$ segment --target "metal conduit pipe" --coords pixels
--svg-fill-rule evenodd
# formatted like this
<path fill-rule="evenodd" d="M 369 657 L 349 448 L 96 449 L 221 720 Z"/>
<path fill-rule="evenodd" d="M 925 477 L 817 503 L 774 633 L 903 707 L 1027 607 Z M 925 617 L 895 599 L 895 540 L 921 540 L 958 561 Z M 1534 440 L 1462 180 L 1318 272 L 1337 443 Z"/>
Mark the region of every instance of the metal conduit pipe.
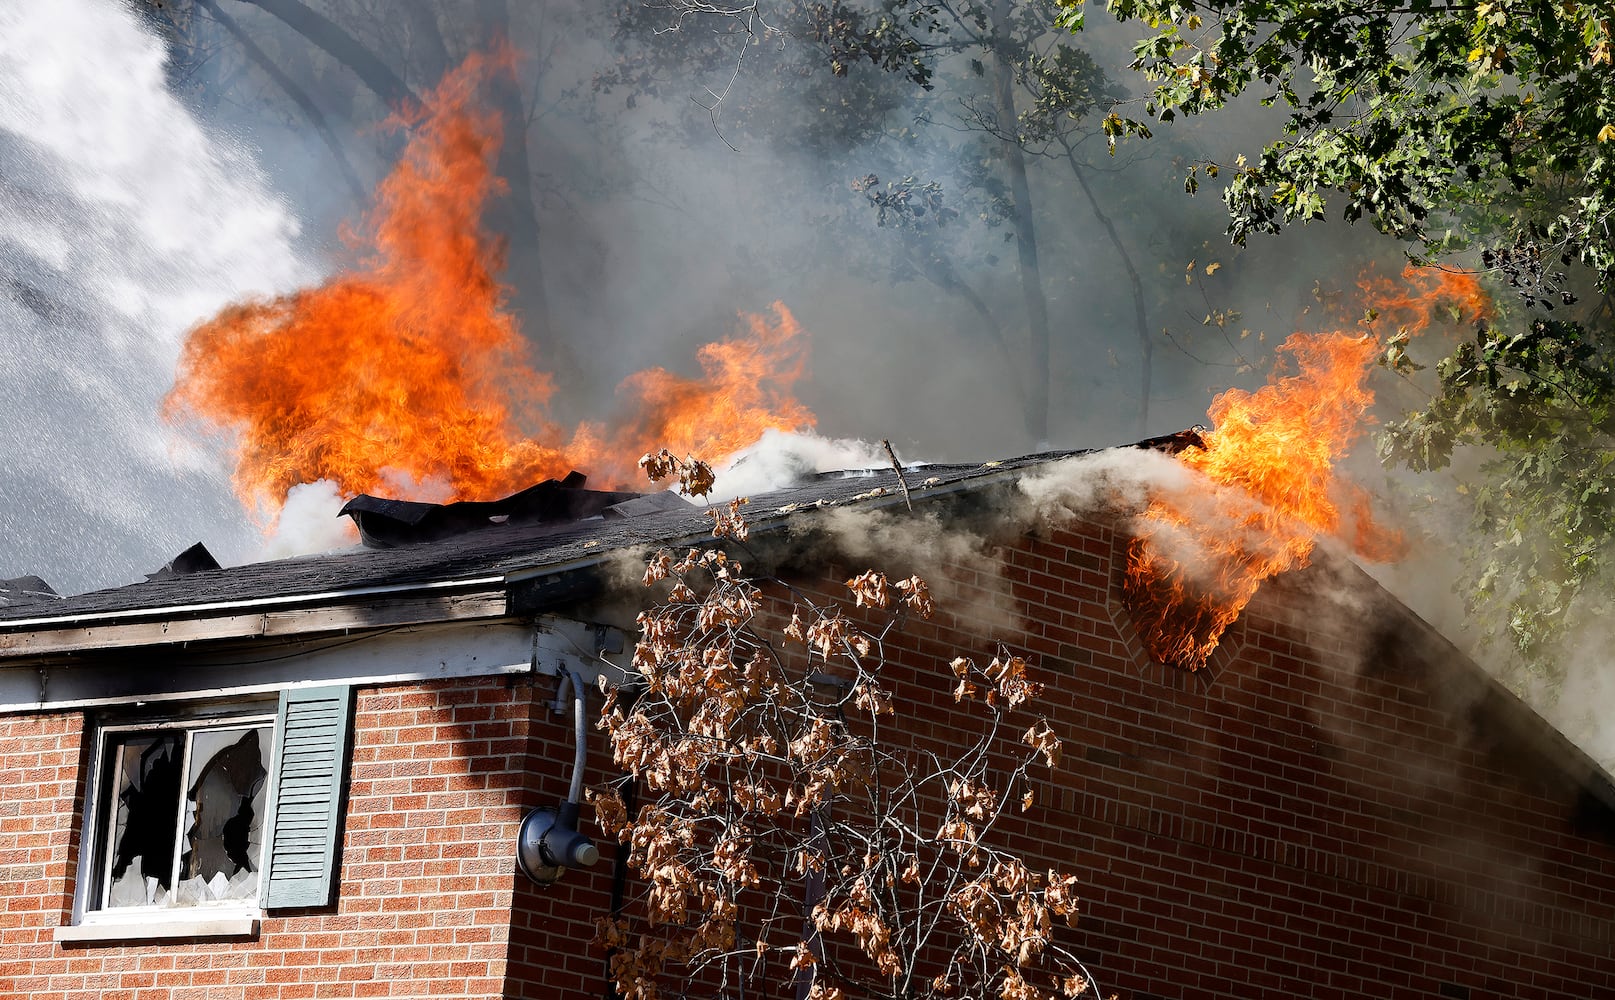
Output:
<path fill-rule="evenodd" d="M 521 871 L 536 883 L 546 885 L 556 881 L 566 869 L 592 866 L 600 859 L 599 849 L 578 828 L 587 755 L 586 689 L 580 673 L 575 668 L 567 668 L 562 675 L 556 702 L 558 706 L 564 701 L 569 686 L 572 695 L 575 727 L 575 752 L 568 797 L 557 809 L 541 808 L 533 810 L 523 820 L 518 832 L 517 861 Z"/>

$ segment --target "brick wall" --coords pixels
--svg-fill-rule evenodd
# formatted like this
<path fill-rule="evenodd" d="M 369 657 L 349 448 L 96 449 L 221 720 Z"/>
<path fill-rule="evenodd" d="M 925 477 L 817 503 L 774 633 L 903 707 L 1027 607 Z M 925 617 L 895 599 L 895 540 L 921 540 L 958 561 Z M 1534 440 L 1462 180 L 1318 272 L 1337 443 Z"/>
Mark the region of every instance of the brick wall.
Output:
<path fill-rule="evenodd" d="M 71 909 L 72 885 L 63 875 L 76 865 L 78 828 L 75 804 L 82 799 L 81 751 L 84 738 L 82 718 L 76 714 L 0 718 L 0 992 L 18 996 L 47 993 L 48 979 L 36 978 L 35 969 L 47 970 L 54 951 L 50 932 Z"/>
<path fill-rule="evenodd" d="M 1032 660 L 1047 687 L 1042 701 L 1065 745 L 1065 759 L 1039 804 L 1004 828 L 1010 841 L 1041 845 L 1046 857 L 1083 878 L 1084 918 L 1071 939 L 1108 992 L 1125 999 L 1420 997 L 1480 998 L 1615 995 L 1615 814 L 1584 793 L 1536 739 L 1535 720 L 1353 567 L 1325 563 L 1265 587 L 1205 670 L 1193 675 L 1150 663 L 1117 596 L 1126 541 L 1105 525 L 1083 524 L 1019 539 L 1001 549 L 1002 576 L 976 571 L 965 583 L 965 605 L 909 630 L 896 655 L 897 701 L 922 716 L 921 737 L 953 728 L 944 664 L 952 649 L 985 658 L 999 641 Z M 1018 623 L 973 619 L 971 607 L 992 607 L 1005 586 L 1022 612 Z"/>
<path fill-rule="evenodd" d="M 1511 710 L 1453 652 L 1375 592 L 1354 569 L 1316 568 L 1264 589 L 1207 670 L 1193 676 L 1149 664 L 1115 592 L 1122 542 L 1106 525 L 1078 525 L 1014 540 L 1001 551 L 1005 572 L 962 571 L 940 616 L 892 641 L 892 679 L 919 740 L 943 738 L 955 710 L 945 663 L 956 651 L 985 658 L 1000 641 L 1033 660 L 1066 755 L 1035 806 L 1005 832 L 1082 877 L 1083 921 L 1068 939 L 1121 999 L 1484 998 L 1615 995 L 1615 817 L 1579 792 Z M 511 853 L 523 811 L 564 797 L 572 753 L 571 716 L 550 713 L 553 680 L 517 684 L 491 679 L 360 691 L 338 902 L 331 911 L 268 915 L 257 940 L 64 947 L 50 933 L 70 913 L 85 737 L 79 714 L 0 719 L 0 978 L 0 993 L 110 999 L 409 996 L 603 997 L 603 957 L 589 945 L 594 919 L 610 909 L 612 844 L 596 869 L 539 889 L 516 874 Z M 592 735 L 590 781 L 608 777 L 609 753 Z M 837 571 L 816 587 L 828 596 L 846 574 Z M 1023 613 L 999 615 L 1006 591 Z"/>
<path fill-rule="evenodd" d="M 585 804 L 579 823 L 601 849 L 601 860 L 590 870 L 566 872 L 557 882 L 541 888 L 522 876 L 517 876 L 510 932 L 510 952 L 505 995 L 533 1000 L 581 1000 L 605 996 L 605 954 L 592 946 L 596 919 L 610 912 L 612 875 L 618 847 L 599 834 L 592 821 L 592 809 Z M 526 767 L 531 777 L 528 806 L 556 808 L 567 796 L 574 753 L 575 722 L 570 706 L 558 713 L 550 708 L 557 688 L 552 679 L 538 679 L 531 705 L 533 737 L 527 749 Z M 590 746 L 585 780 L 592 786 L 614 777 L 608 739 L 594 727 L 600 696 L 592 691 L 588 715 Z"/>
<path fill-rule="evenodd" d="M 524 805 L 535 796 L 528 771 L 558 772 L 556 762 L 571 760 L 571 723 L 542 716 L 529 726 L 532 686 L 491 679 L 359 690 L 338 902 L 332 909 L 268 915 L 253 941 L 155 941 L 116 945 L 57 944 L 51 931 L 71 915 L 84 760 L 83 717 L 77 713 L 0 719 L 0 995 L 96 998 L 100 1000 L 190 1000 L 416 996 L 491 997 L 504 995 L 515 882 L 513 847 Z"/>
<path fill-rule="evenodd" d="M 1532 747 L 1523 711 L 1496 698 L 1469 665 L 1351 569 L 1318 568 L 1264 588 L 1207 672 L 1191 676 L 1147 663 L 1123 610 L 1100 583 L 1116 580 L 1124 556 L 1121 544 L 1097 531 L 1019 548 L 1013 563 L 1068 551 L 1073 562 L 1097 556 L 1091 579 L 1023 593 L 1047 624 L 1025 636 L 1052 678 L 1070 759 L 1054 821 L 1085 877 L 1088 922 L 1080 938 L 1093 952 L 1106 984 L 1138 997 L 1500 997 L 1595 996 L 1615 992 L 1615 840 L 1588 823 L 1589 806 L 1553 760 Z M 1092 640 L 1071 644 L 1063 626 L 1074 614 Z"/>

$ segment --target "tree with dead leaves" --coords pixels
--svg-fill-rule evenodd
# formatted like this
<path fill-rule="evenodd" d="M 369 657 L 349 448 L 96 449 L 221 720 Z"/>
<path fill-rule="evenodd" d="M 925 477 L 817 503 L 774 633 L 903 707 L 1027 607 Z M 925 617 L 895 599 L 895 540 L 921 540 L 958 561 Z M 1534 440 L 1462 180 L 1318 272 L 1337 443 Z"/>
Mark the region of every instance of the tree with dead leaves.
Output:
<path fill-rule="evenodd" d="M 894 676 L 886 651 L 905 622 L 933 614 L 929 588 L 918 576 L 894 581 L 872 570 L 846 581 L 848 600 L 821 600 L 781 581 L 752 578 L 739 560 L 747 534 L 742 499 L 714 508 L 715 545 L 651 557 L 643 580 L 662 591 L 659 603 L 640 615 L 633 681 L 609 688 L 601 719 L 626 777 L 592 795 L 600 825 L 626 845 L 643 890 L 621 916 L 599 922 L 599 941 L 610 950 L 611 972 L 627 1000 L 683 995 L 740 996 L 794 980 L 798 998 L 998 997 L 1017 1000 L 1098 995 L 1086 969 L 1060 941 L 1058 927 L 1076 920 L 1075 877 L 1063 871 L 1035 870 L 1004 845 L 1003 819 L 1032 804 L 1034 773 L 1058 765 L 1061 743 L 1036 707 L 1039 690 L 1024 659 L 1002 649 L 985 666 L 963 656 L 937 665 L 931 679 L 966 710 L 945 744 L 915 741 L 900 715 L 926 674 Z"/>

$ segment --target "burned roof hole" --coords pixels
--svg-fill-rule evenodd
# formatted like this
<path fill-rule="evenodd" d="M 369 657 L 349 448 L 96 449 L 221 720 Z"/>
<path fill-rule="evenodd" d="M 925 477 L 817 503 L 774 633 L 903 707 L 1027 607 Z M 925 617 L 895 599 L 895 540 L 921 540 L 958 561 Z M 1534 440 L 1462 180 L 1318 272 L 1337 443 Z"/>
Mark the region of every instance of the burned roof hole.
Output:
<path fill-rule="evenodd" d="M 148 581 L 171 579 L 190 575 L 201 572 L 220 569 L 220 564 L 203 543 L 197 542 L 176 556 L 160 569 L 146 575 Z"/>

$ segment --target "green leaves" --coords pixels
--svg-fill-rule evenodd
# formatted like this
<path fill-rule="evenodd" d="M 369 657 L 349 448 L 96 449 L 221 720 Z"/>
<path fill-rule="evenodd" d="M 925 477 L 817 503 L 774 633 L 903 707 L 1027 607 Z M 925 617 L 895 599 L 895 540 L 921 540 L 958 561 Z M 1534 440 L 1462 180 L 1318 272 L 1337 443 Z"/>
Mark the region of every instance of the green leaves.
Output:
<path fill-rule="evenodd" d="M 1409 0 L 1108 0 L 1112 14 L 1141 28 L 1130 66 L 1151 84 L 1137 118 L 1165 123 L 1252 98 L 1287 114 L 1275 133 L 1221 176 L 1231 242 L 1331 216 L 1367 224 L 1402 241 L 1410 259 L 1432 262 L 1481 251 L 1482 264 L 1519 296 L 1511 317 L 1458 345 L 1435 365 L 1436 392 L 1420 411 L 1387 426 L 1379 444 L 1383 460 L 1426 474 L 1462 463 L 1472 516 L 1467 593 L 1472 606 L 1533 661 L 1545 664 L 1581 608 L 1599 608 L 1615 587 L 1601 576 L 1615 556 L 1615 340 L 1615 54 L 1607 5 L 1565 1 L 1483 0 L 1465 5 Z M 1387 341 L 1381 363 L 1406 377 L 1422 370 L 1404 333 Z M 1109 143 L 1149 135 L 1148 127 L 1118 106 L 1103 121 Z M 1576 323 L 1537 318 L 1574 304 L 1590 285 L 1604 295 L 1602 306 Z M 1059 0 L 1073 31 L 1081 27 L 1082 0 Z M 1184 188 L 1194 194 L 1201 178 L 1191 172 Z"/>
<path fill-rule="evenodd" d="M 1387 427 L 1379 442 L 1382 460 L 1423 472 L 1447 468 L 1460 452 L 1479 457 L 1480 486 L 1472 492 L 1472 541 L 1465 552 L 1471 576 L 1467 597 L 1471 610 L 1497 621 L 1513 647 L 1540 666 L 1551 667 L 1556 649 L 1581 602 L 1602 602 L 1604 593 L 1588 594 L 1615 546 L 1615 369 L 1608 349 L 1579 325 L 1538 320 L 1513 333 L 1483 329 L 1437 365 L 1438 393 L 1424 410 Z M 1406 340 L 1391 339 L 1385 362 L 1398 365 Z"/>
<path fill-rule="evenodd" d="M 1464 217 L 1473 201 L 1453 199 L 1454 175 L 1463 176 L 1466 195 L 1506 200 L 1536 186 L 1568 184 L 1581 192 L 1551 214 L 1518 210 L 1514 224 L 1541 223 L 1609 288 L 1615 279 L 1615 241 L 1608 224 L 1615 209 L 1615 88 L 1609 21 L 1588 4 L 1485 1 L 1471 8 L 1429 2 L 1334 0 L 1110 0 L 1109 9 L 1119 19 L 1148 29 L 1134 45 L 1132 67 L 1154 85 L 1143 103 L 1145 116 L 1162 122 L 1212 112 L 1247 94 L 1291 111 L 1280 136 L 1266 145 L 1256 163 L 1233 177 L 1225 196 L 1233 241 L 1335 213 L 1348 221 L 1364 220 L 1435 255 L 1448 248 L 1445 229 L 1432 223 Z M 1107 139 L 1148 135 L 1143 126 L 1117 113 L 1106 121 Z M 1062 25 L 1080 29 L 1081 0 L 1060 0 Z"/>

